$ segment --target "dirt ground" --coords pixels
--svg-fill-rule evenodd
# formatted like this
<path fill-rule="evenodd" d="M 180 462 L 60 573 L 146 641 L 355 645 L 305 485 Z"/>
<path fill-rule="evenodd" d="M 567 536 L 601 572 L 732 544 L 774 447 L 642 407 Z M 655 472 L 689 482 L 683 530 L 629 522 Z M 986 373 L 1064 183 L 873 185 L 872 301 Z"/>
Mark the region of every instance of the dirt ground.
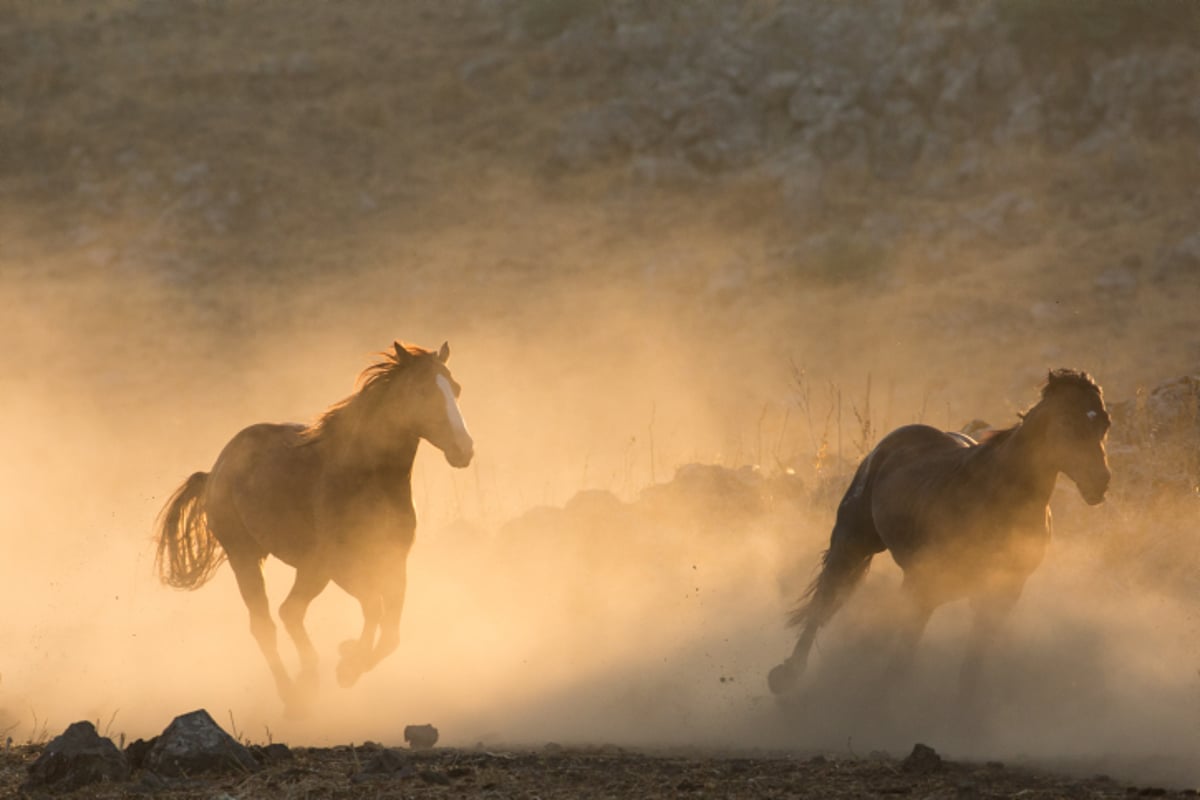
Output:
<path fill-rule="evenodd" d="M 176 800 L 239 797 L 284 800 L 303 798 L 625 798 L 638 797 L 823 798 L 895 797 L 950 798 L 1111 798 L 1135 796 L 1193 797 L 1197 792 L 1125 785 L 1103 775 L 1080 779 L 998 762 L 958 763 L 913 755 L 901 760 L 881 754 L 829 756 L 771 752 L 671 752 L 633 751 L 611 746 L 575 750 L 551 744 L 539 749 L 488 750 L 439 749 L 416 753 L 366 744 L 357 747 L 295 748 L 291 758 L 251 774 L 204 777 L 168 783 L 136 774 L 129 784 L 94 785 L 65 796 L 113 800 L 151 795 Z M 5 754 L 0 775 L 0 790 L 7 796 L 19 795 L 25 767 L 39 755 L 40 747 L 21 747 Z"/>

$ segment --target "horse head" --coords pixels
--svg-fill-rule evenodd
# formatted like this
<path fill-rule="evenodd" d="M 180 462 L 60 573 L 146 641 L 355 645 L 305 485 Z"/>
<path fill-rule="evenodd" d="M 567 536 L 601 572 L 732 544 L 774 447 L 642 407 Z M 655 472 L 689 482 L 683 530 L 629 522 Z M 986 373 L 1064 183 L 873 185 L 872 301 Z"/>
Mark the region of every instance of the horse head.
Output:
<path fill-rule="evenodd" d="M 405 372 L 407 396 L 405 406 L 406 427 L 442 451 L 447 461 L 452 467 L 463 468 L 470 464 L 474 453 L 473 439 L 469 433 L 457 402 L 461 389 L 446 366 L 449 355 L 449 345 L 445 342 L 437 353 L 395 342 L 394 355 L 389 354 Z"/>
<path fill-rule="evenodd" d="M 1100 388 L 1087 373 L 1064 369 L 1050 372 L 1039 403 L 1027 414 L 1027 420 L 1039 424 L 1042 430 L 1044 450 L 1052 465 L 1075 483 L 1085 501 L 1091 506 L 1103 502 L 1111 477 L 1105 450 L 1105 441 L 1111 422 Z"/>

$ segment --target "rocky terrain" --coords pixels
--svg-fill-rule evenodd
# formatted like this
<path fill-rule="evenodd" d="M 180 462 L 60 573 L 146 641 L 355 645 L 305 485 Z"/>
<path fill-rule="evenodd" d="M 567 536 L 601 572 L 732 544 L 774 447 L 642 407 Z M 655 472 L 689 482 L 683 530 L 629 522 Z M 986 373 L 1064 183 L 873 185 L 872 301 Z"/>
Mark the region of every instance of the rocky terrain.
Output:
<path fill-rule="evenodd" d="M 947 762 L 933 749 L 919 743 L 904 759 L 880 753 L 831 756 L 764 752 L 640 751 L 611 746 L 567 749 L 552 742 L 537 750 L 437 749 L 413 750 L 384 747 L 376 743 L 330 748 L 289 748 L 281 744 L 246 749 L 215 727 L 211 730 L 228 740 L 227 751 L 245 753 L 235 766 L 225 762 L 198 743 L 211 732 L 193 728 L 188 740 L 174 740 L 176 755 L 190 754 L 193 771 L 166 770 L 156 748 L 132 772 L 119 751 L 109 743 L 113 768 L 102 774 L 86 750 L 55 740 L 45 748 L 27 747 L 5 753 L 0 764 L 0 789 L 14 797 L 73 796 L 110 800 L 150 796 L 168 798 L 265 798 L 500 797 L 589 798 L 710 796 L 767 798 L 952 797 L 1111 798 L 1135 796 L 1194 797 L 1196 792 L 1124 785 L 1103 774 L 1078 780 L 996 762 L 975 764 Z M 59 754 L 60 766 L 50 774 L 42 767 L 51 753 Z"/>

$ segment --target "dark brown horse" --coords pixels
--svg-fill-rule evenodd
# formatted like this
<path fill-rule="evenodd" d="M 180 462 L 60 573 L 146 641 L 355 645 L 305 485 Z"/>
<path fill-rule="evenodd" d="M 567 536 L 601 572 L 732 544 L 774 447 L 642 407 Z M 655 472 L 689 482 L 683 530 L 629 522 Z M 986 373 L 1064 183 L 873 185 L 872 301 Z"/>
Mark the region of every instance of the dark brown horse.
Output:
<path fill-rule="evenodd" d="M 1050 497 L 1060 472 L 1071 478 L 1088 504 L 1102 503 L 1111 477 L 1103 444 L 1111 422 L 1099 387 L 1086 373 L 1060 369 L 1050 373 L 1039 400 L 1014 427 L 993 433 L 980 444 L 964 434 L 945 433 L 924 425 L 907 425 L 885 436 L 860 465 L 840 505 L 821 571 L 789 621 L 802 629 L 792 655 L 768 674 L 769 688 L 778 695 L 793 691 L 803 671 L 818 630 L 825 625 L 866 573 L 873 556 L 886 548 L 903 571 L 908 616 L 882 686 L 889 686 L 908 666 L 933 609 L 947 602 L 968 597 L 974 610 L 974 622 L 961 672 L 960 691 L 967 704 L 974 697 L 982 656 L 1022 591 L 1025 581 L 1041 563 L 1050 535 Z"/>
<path fill-rule="evenodd" d="M 440 449 L 451 467 L 466 467 L 473 457 L 473 444 L 456 402 L 460 390 L 447 368 L 448 344 L 435 353 L 397 342 L 381 361 L 364 371 L 359 391 L 327 411 L 314 425 L 258 423 L 239 432 L 223 449 L 209 473 L 195 472 L 171 497 L 159 517 L 157 563 L 162 581 L 177 588 L 195 589 L 204 584 L 227 558 L 250 614 L 250 626 L 286 705 L 292 708 L 309 696 L 317 683 L 317 654 L 302 622 L 309 604 L 332 580 L 359 601 L 365 619 L 360 637 L 343 643 L 336 678 L 346 688 L 396 648 L 406 585 L 406 560 L 414 538 L 416 522 L 411 490 L 412 467 L 420 438 Z M 269 554 L 296 568 L 295 583 L 278 613 L 299 652 L 300 670 L 294 683 L 278 653 L 261 567 Z"/>

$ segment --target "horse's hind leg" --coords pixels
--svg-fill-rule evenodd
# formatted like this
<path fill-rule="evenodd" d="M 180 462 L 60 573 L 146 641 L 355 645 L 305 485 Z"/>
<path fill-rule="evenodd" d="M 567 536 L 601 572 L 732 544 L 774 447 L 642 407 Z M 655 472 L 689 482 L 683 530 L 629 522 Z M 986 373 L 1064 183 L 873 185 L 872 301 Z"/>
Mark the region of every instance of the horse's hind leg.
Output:
<path fill-rule="evenodd" d="M 317 666 L 318 662 L 317 652 L 304 626 L 304 617 L 311 602 L 328 584 L 329 578 L 312 569 L 302 567 L 297 569 L 295 581 L 289 594 L 279 608 L 279 615 L 295 645 L 300 659 L 300 671 L 297 677 L 297 687 L 308 694 L 315 690 L 318 680 Z"/>
<path fill-rule="evenodd" d="M 828 622 L 849 596 L 867 572 L 873 556 L 884 549 L 868 514 L 843 500 L 831 538 L 830 547 L 823 556 L 822 570 L 808 591 L 804 602 L 792 617 L 792 624 L 801 626 L 801 633 L 791 655 L 783 662 L 772 669 L 768 676 L 768 685 L 774 694 L 785 694 L 793 690 L 806 667 L 809 654 L 819 629 Z"/>
<path fill-rule="evenodd" d="M 293 700 L 293 686 L 278 651 L 275 625 L 271 618 L 261 566 L 261 559 L 253 554 L 230 552 L 230 548 L 225 548 L 242 597 L 249 611 L 251 631 L 268 664 L 281 698 L 288 704 Z"/>
<path fill-rule="evenodd" d="M 914 579 L 911 574 L 906 574 L 902 589 L 904 596 L 903 617 L 899 625 L 898 638 L 891 658 L 885 670 L 882 681 L 879 685 L 880 693 L 885 695 L 909 672 L 919 644 L 936 604 L 933 598 L 926 589 L 926 585 L 919 579 Z"/>

